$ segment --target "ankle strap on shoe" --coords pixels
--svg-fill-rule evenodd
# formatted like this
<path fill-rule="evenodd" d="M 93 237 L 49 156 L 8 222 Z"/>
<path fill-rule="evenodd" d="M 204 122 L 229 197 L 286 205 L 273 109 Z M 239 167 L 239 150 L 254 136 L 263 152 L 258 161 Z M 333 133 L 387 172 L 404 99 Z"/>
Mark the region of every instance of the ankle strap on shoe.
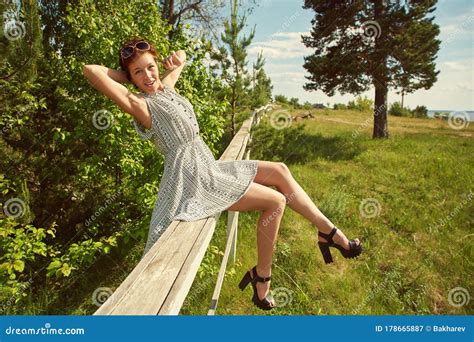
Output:
<path fill-rule="evenodd" d="M 334 226 L 329 234 L 324 234 L 326 233 L 319 232 L 318 235 L 326 239 L 327 241 L 332 243 L 333 242 L 332 238 L 335 234 L 338 228 L 335 226 Z"/>
<path fill-rule="evenodd" d="M 259 276 L 256 270 L 256 266 L 254 266 L 252 270 L 253 270 L 253 274 L 254 276 L 252 280 L 253 281 L 266 282 L 271 280 L 271 276 L 267 277 L 263 277 Z"/>

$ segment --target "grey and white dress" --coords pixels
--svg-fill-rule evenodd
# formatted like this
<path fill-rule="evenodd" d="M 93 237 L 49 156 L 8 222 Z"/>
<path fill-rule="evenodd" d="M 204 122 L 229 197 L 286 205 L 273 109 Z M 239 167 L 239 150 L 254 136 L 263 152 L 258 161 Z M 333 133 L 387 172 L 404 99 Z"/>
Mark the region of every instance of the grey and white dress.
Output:
<path fill-rule="evenodd" d="M 152 128 L 146 129 L 135 117 L 133 120 L 135 128 L 142 139 L 152 141 L 158 151 L 165 156 L 164 170 L 151 218 L 148 235 L 143 257 L 158 239 L 173 220 L 191 221 L 213 216 L 218 213 L 224 211 L 241 198 L 248 190 L 257 172 L 257 160 L 217 161 L 199 133 L 199 126 L 191 103 L 173 89 L 165 86 L 164 90 L 159 90 L 152 94 L 140 93 L 145 99 L 152 118 Z"/>

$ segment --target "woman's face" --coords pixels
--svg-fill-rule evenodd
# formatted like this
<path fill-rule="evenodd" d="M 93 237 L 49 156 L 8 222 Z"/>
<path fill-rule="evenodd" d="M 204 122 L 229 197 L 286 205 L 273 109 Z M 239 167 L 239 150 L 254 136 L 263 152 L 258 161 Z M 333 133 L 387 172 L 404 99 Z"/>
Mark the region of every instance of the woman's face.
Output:
<path fill-rule="evenodd" d="M 156 62 L 153 57 L 150 53 L 145 53 L 141 54 L 137 54 L 133 57 L 134 59 L 128 66 L 132 81 L 136 86 L 146 93 L 152 93 L 156 91 L 161 83 L 159 77 L 159 71 Z"/>

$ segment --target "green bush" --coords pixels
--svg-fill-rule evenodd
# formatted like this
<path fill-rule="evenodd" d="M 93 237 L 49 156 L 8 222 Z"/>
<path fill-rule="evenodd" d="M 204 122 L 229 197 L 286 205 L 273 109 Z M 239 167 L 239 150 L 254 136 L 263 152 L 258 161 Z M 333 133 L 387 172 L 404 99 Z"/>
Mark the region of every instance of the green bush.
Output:
<path fill-rule="evenodd" d="M 345 110 L 347 109 L 347 105 L 340 103 L 336 103 L 333 105 L 333 109 L 338 110 Z"/>
<path fill-rule="evenodd" d="M 412 116 L 418 118 L 424 118 L 428 117 L 428 111 L 426 107 L 424 106 L 418 106 L 413 110 L 412 111 Z"/>
<path fill-rule="evenodd" d="M 411 111 L 407 108 L 402 108 L 402 107 L 400 102 L 395 102 L 393 103 L 392 103 L 389 109 L 388 113 L 391 115 L 402 117 L 411 117 L 412 115 Z"/>
<path fill-rule="evenodd" d="M 11 217 L 0 220 L 0 249 L 2 252 L 0 256 L 0 301 L 4 303 L 1 309 L 2 313 L 6 311 L 7 313 L 12 309 L 14 304 L 18 303 L 21 299 L 27 296 L 25 289 L 29 288 L 36 269 L 40 268 L 42 262 L 58 253 L 51 243 L 47 243 L 55 237 L 55 223 L 49 228 L 37 228 L 29 224 L 24 225 L 20 223 L 15 219 Z"/>
<path fill-rule="evenodd" d="M 369 111 L 373 110 L 374 102 L 367 97 L 363 97 L 357 96 L 355 100 L 356 101 L 349 101 L 347 107 L 347 109 L 353 110 L 364 111 Z"/>
<path fill-rule="evenodd" d="M 290 103 L 287 97 L 283 95 L 275 95 L 275 102 L 279 102 L 284 104 L 288 104 Z"/>

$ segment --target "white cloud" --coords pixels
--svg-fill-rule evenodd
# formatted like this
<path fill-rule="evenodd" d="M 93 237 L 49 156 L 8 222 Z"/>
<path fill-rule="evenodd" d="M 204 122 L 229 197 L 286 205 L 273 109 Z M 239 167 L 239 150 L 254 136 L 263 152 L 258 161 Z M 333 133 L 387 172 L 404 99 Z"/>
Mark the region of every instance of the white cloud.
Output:
<path fill-rule="evenodd" d="M 304 77 L 309 74 L 303 67 L 304 57 L 313 54 L 312 49 L 305 47 L 301 40 L 301 35 L 309 35 L 309 32 L 275 32 L 265 40 L 253 43 L 248 51 L 250 60 L 255 60 L 261 49 L 267 62 L 264 67 L 267 74 L 272 80 L 274 88 L 273 94 L 283 94 L 289 98 L 296 97 L 300 99 L 300 103 L 307 101 L 314 103 L 331 103 L 331 105 L 338 102 L 346 103 L 355 97 L 351 94 L 342 95 L 337 92 L 332 98 L 320 91 L 305 91 L 302 86 L 309 81 Z M 425 105 L 431 110 L 435 109 L 450 110 L 470 110 L 474 108 L 472 71 L 473 67 L 472 50 L 469 50 L 467 59 L 465 53 L 460 54 L 459 60 L 452 54 L 448 60 L 439 61 L 436 69 L 441 71 L 437 81 L 431 89 L 427 90 L 422 89 L 405 96 L 405 104 L 413 108 L 419 105 Z M 464 38 L 466 33 L 473 28 L 465 24 L 467 17 L 469 25 L 472 25 L 472 16 L 465 15 L 450 22 L 442 28 L 445 43 Z M 391 89 L 388 96 L 389 103 L 401 100 L 401 96 Z M 371 89 L 361 95 L 373 99 L 375 90 Z M 292 62 L 296 57 L 299 61 Z M 462 50 L 456 49 L 457 54 Z M 442 49 L 447 47 L 441 45 Z"/>
<path fill-rule="evenodd" d="M 301 34 L 310 34 L 307 32 L 278 32 L 271 35 L 269 40 L 262 41 L 253 43 L 248 50 L 249 56 L 257 56 L 260 51 L 263 50 L 264 57 L 274 60 L 280 60 L 289 58 L 300 57 L 311 54 L 311 49 L 306 48 L 301 39 Z"/>
<path fill-rule="evenodd" d="M 463 70 L 462 66 L 457 62 L 451 61 L 446 61 L 442 63 L 448 68 L 452 70 L 456 70 L 458 71 Z"/>
<path fill-rule="evenodd" d="M 464 30 L 469 31 L 470 28 L 472 32 L 472 26 L 471 27 L 468 25 L 472 25 L 474 19 L 474 11 L 470 10 L 472 11 L 465 14 L 450 18 L 449 22 L 448 24 L 440 25 L 440 32 L 448 34 L 458 30 Z"/>
<path fill-rule="evenodd" d="M 470 11 L 472 12 L 461 16 L 456 17 L 451 19 L 449 24 L 444 25 L 440 26 L 440 38 L 444 44 L 448 44 L 454 41 L 468 38 L 466 39 L 472 40 L 473 29 L 474 17 L 474 12 Z"/>

